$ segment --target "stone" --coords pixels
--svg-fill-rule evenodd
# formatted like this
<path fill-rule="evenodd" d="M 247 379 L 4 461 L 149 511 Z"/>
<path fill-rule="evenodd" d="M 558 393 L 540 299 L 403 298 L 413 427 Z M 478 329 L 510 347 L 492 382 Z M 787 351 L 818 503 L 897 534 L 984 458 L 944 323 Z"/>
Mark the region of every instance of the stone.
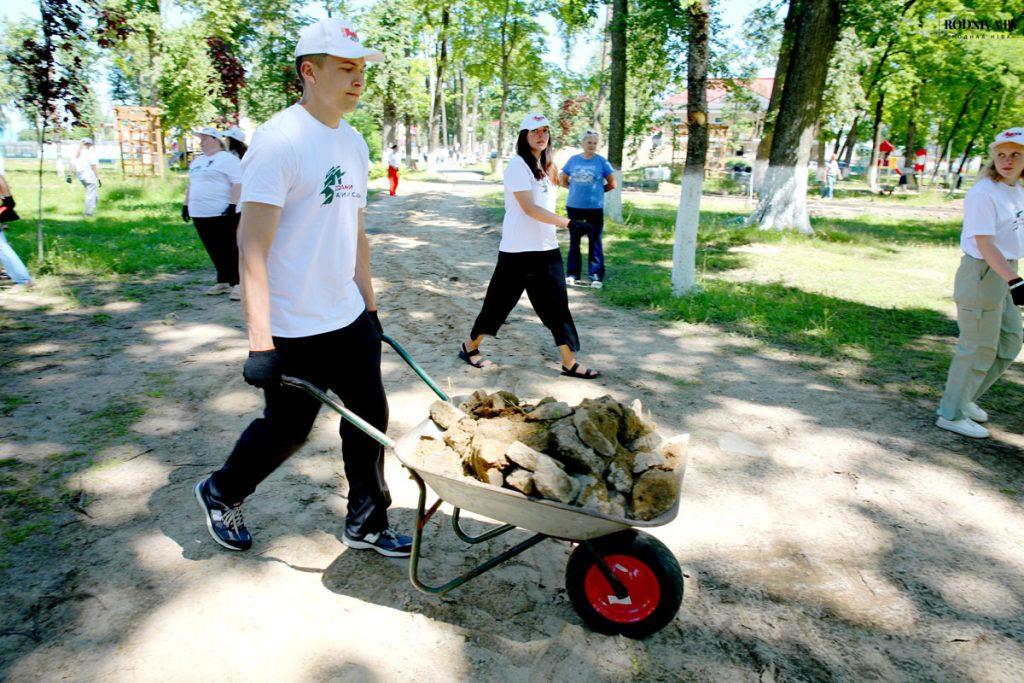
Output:
<path fill-rule="evenodd" d="M 476 390 L 466 401 L 460 404 L 459 408 L 468 414 L 472 414 L 474 411 L 487 396 L 486 392 L 482 390 Z"/>
<path fill-rule="evenodd" d="M 443 430 L 447 430 L 456 424 L 461 420 L 469 417 L 468 415 L 449 403 L 444 401 L 436 401 L 431 404 L 429 411 L 431 419 Z"/>
<path fill-rule="evenodd" d="M 443 438 L 445 443 L 461 456 L 464 461 L 469 460 L 472 454 L 471 444 L 475 431 L 475 423 L 471 419 L 461 421 L 444 433 Z"/>
<path fill-rule="evenodd" d="M 520 406 L 520 399 L 513 393 L 509 391 L 505 390 L 500 390 L 495 393 L 503 399 L 507 405 L 512 406 Z"/>
<path fill-rule="evenodd" d="M 679 478 L 676 473 L 662 470 L 653 469 L 645 472 L 636 479 L 632 492 L 633 514 L 634 518 L 640 520 L 649 520 L 659 516 L 672 508 L 679 494 Z"/>
<path fill-rule="evenodd" d="M 571 421 L 565 420 L 555 423 L 550 430 L 550 450 L 558 457 L 565 462 L 574 464 L 576 469 L 599 474 L 604 470 L 604 463 L 601 458 L 581 441 L 575 427 Z"/>
<path fill-rule="evenodd" d="M 632 470 L 634 474 L 640 474 L 649 469 L 671 469 L 668 465 L 666 457 L 659 453 L 651 452 L 640 452 L 635 455 Z"/>
<path fill-rule="evenodd" d="M 503 397 L 498 394 L 492 394 L 485 397 L 473 410 L 473 414 L 483 418 L 487 418 L 499 416 L 506 412 L 510 407 Z"/>
<path fill-rule="evenodd" d="M 662 444 L 661 451 L 666 460 L 667 465 L 673 470 L 685 465 L 688 455 L 688 446 L 690 439 L 690 434 L 680 434 L 670 438 Z"/>
<path fill-rule="evenodd" d="M 610 396 L 606 395 L 598 399 L 584 399 L 581 403 L 579 409 L 586 411 L 590 419 L 609 442 L 614 444 L 617 440 L 623 417 L 624 407 Z"/>
<path fill-rule="evenodd" d="M 610 491 L 609 495 L 610 515 L 621 517 L 626 517 L 628 501 L 625 495 L 617 491 Z"/>
<path fill-rule="evenodd" d="M 515 441 L 506 449 L 505 456 L 511 462 L 528 471 L 535 471 L 537 459 L 542 453 L 519 441 Z"/>
<path fill-rule="evenodd" d="M 664 441 L 663 437 L 655 431 L 651 431 L 629 443 L 628 447 L 631 451 L 638 452 L 646 451 L 655 452 L 659 451 Z"/>
<path fill-rule="evenodd" d="M 531 421 L 556 420 L 567 417 L 573 413 L 573 409 L 565 402 L 547 402 L 549 403 L 540 404 L 530 412 L 526 414 L 526 420 Z"/>
<path fill-rule="evenodd" d="M 575 492 L 575 481 L 559 467 L 553 458 L 542 454 L 537 460 L 536 470 L 533 474 L 533 484 L 536 492 L 544 498 L 567 504 L 573 500 Z"/>
<path fill-rule="evenodd" d="M 609 466 L 605 475 L 605 479 L 609 486 L 620 493 L 626 494 L 632 492 L 633 482 L 633 478 L 631 470 L 630 461 L 625 458 L 616 458 Z"/>
<path fill-rule="evenodd" d="M 602 412 L 589 409 L 579 408 L 573 415 L 573 422 L 581 441 L 600 455 L 608 459 L 615 455 L 617 443 L 615 436 L 618 426 L 618 421 L 612 418 L 611 430 L 612 438 L 608 438 L 602 429 L 602 423 L 610 416 L 607 411 Z"/>
<path fill-rule="evenodd" d="M 534 476 L 533 472 L 520 468 L 513 468 L 504 479 L 508 486 L 529 496 L 534 490 Z"/>
<path fill-rule="evenodd" d="M 505 484 L 504 478 L 500 470 L 495 469 L 486 470 L 486 476 L 480 480 L 482 481 L 496 487 L 501 487 Z"/>
<path fill-rule="evenodd" d="M 474 474 L 481 481 L 489 481 L 492 475 L 490 473 L 493 469 L 499 472 L 509 465 L 505 453 L 507 445 L 494 439 L 486 438 L 478 438 L 479 435 L 474 435 L 472 446 L 472 454 L 470 463 Z"/>
<path fill-rule="evenodd" d="M 624 444 L 628 444 L 652 430 L 648 429 L 648 425 L 643 420 L 636 411 L 631 408 L 624 408 L 623 415 L 618 437 L 619 441 Z"/>
<path fill-rule="evenodd" d="M 604 514 L 611 514 L 611 507 L 607 485 L 601 478 L 590 475 L 580 475 L 575 477 L 577 492 L 573 503 L 578 506 L 595 510 Z"/>

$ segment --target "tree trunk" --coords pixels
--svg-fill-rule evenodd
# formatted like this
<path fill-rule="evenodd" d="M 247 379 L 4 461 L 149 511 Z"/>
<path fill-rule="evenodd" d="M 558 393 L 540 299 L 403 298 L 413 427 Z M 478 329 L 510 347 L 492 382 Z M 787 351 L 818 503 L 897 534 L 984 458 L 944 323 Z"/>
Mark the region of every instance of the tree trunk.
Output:
<path fill-rule="evenodd" d="M 777 118 L 773 131 L 769 167 L 765 177 L 759 205 L 747 222 L 759 224 L 760 230 L 792 229 L 805 233 L 812 233 L 806 205 L 808 163 L 832 50 L 838 37 L 840 16 L 840 0 L 801 0 L 795 39 L 791 51 Z"/>
<path fill-rule="evenodd" d="M 509 66 L 512 53 L 516 47 L 515 42 L 517 35 L 516 22 L 510 27 L 509 22 L 510 4 L 509 0 L 505 0 L 504 9 L 501 25 L 500 36 L 501 63 L 500 67 L 501 97 L 496 145 L 497 163 L 492 165 L 492 171 L 497 171 L 497 166 L 504 154 L 504 136 L 505 119 L 510 88 L 510 81 Z"/>
<path fill-rule="evenodd" d="M 709 0 L 699 0 L 699 4 L 690 5 L 688 15 L 688 48 L 687 71 L 688 101 L 687 106 L 688 140 L 686 161 L 682 178 L 679 205 L 676 218 L 673 257 L 672 286 L 675 296 L 696 292 L 695 256 L 699 224 L 701 193 L 708 147 L 707 84 L 708 28 L 710 9 Z"/>
<path fill-rule="evenodd" d="M 884 109 L 885 91 L 882 90 L 876 103 L 872 132 L 872 147 L 869 159 L 869 165 L 867 171 L 867 183 L 871 192 L 877 192 L 878 154 L 878 149 L 881 142 L 880 138 L 881 124 Z"/>
<path fill-rule="evenodd" d="M 852 161 L 856 143 L 857 141 L 856 124 L 859 122 L 855 119 L 844 145 L 845 177 L 849 175 L 852 169 Z"/>
<path fill-rule="evenodd" d="M 37 262 L 41 265 L 44 258 L 43 233 L 42 207 L 43 193 L 44 157 L 45 133 L 45 118 L 37 129 L 39 145 L 39 161 L 37 173 L 38 186 L 37 201 Z"/>
<path fill-rule="evenodd" d="M 467 78 L 464 73 L 460 71 L 458 77 L 460 97 L 459 147 L 460 155 L 465 156 L 468 152 L 468 123 L 469 115 Z"/>
<path fill-rule="evenodd" d="M 469 131 L 469 141 L 471 154 L 475 159 L 479 147 L 477 139 L 478 118 L 479 114 L 479 97 L 480 89 L 478 85 L 474 90 Z"/>
<path fill-rule="evenodd" d="M 962 104 L 951 126 L 945 142 L 940 148 L 940 156 L 936 161 L 932 176 L 933 183 L 938 173 L 940 164 L 947 159 L 951 153 L 952 145 L 953 140 L 966 113 L 977 85 L 974 83 L 965 96 Z M 950 158 L 950 167 L 953 164 Z"/>
<path fill-rule="evenodd" d="M 412 131 L 413 123 L 413 116 L 410 112 L 405 115 L 405 149 L 406 163 L 412 170 L 416 170 L 417 166 L 416 161 L 413 156 L 413 149 L 412 145 L 413 141 L 413 135 Z"/>
<path fill-rule="evenodd" d="M 984 126 L 990 110 L 996 99 L 994 94 L 989 100 L 979 119 L 977 124 L 969 140 L 956 172 L 957 178 L 962 174 L 964 167 L 970 156 L 974 144 L 981 130 Z"/>
<path fill-rule="evenodd" d="M 602 40 L 600 61 L 598 90 L 592 117 L 591 126 L 594 130 L 600 130 L 601 118 L 605 100 L 607 96 L 607 90 L 606 65 L 610 48 L 610 36 L 609 32 L 610 12 L 606 12 L 606 20 Z"/>
<path fill-rule="evenodd" d="M 759 192 L 768 166 L 775 124 L 782 95 L 791 52 L 797 29 L 797 20 L 800 10 L 800 0 L 790 0 L 784 26 L 771 94 L 765 114 L 762 132 L 757 149 L 752 180 L 754 190 Z"/>
<path fill-rule="evenodd" d="M 447 5 L 441 9 L 441 28 L 439 38 L 439 42 L 432 110 L 429 127 L 428 154 L 427 166 L 428 172 L 436 172 L 436 152 L 439 140 L 439 120 L 444 106 L 443 89 L 444 74 L 447 61 L 447 52 L 448 28 L 450 20 L 450 13 Z"/>
<path fill-rule="evenodd" d="M 622 202 L 621 198 L 623 153 L 625 133 L 625 106 L 627 71 L 627 58 L 626 49 L 628 10 L 628 0 L 612 0 L 612 15 L 609 22 L 609 29 L 611 44 L 611 65 L 609 102 L 610 110 L 608 145 L 608 160 L 615 172 L 616 188 L 606 195 L 606 213 L 614 221 L 622 221 Z"/>
<path fill-rule="evenodd" d="M 391 146 L 396 143 L 397 139 L 398 117 L 397 107 L 394 101 L 388 96 L 383 103 L 382 112 L 382 144 L 384 150 L 389 150 Z"/>

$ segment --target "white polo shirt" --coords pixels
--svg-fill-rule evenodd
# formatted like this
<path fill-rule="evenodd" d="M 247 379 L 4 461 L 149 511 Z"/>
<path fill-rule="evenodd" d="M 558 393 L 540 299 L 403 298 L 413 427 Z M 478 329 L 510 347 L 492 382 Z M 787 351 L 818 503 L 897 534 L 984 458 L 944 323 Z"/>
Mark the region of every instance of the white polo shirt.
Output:
<path fill-rule="evenodd" d="M 242 163 L 242 202 L 257 202 L 282 207 L 281 218 L 268 254 L 271 334 L 288 338 L 311 336 L 343 328 L 353 322 L 366 307 L 354 279 L 358 239 L 358 211 L 366 205 L 369 153 L 364 138 L 344 120 L 334 129 L 320 122 L 298 103 L 274 116 L 257 130 Z"/>
<path fill-rule="evenodd" d="M 239 158 L 228 151 L 220 151 L 211 156 L 202 155 L 195 158 L 190 165 L 189 174 L 189 188 L 188 199 L 189 213 L 192 217 L 203 218 L 222 215 L 231 202 L 232 186 L 241 182 L 241 171 Z"/>
<path fill-rule="evenodd" d="M 530 191 L 535 205 L 552 212 L 555 208 L 556 198 L 556 189 L 547 176 L 540 180 L 536 179 L 524 160 L 516 154 L 510 161 L 504 172 L 504 190 L 505 210 L 499 251 L 509 253 L 533 251 L 546 251 L 559 248 L 554 225 L 540 222 L 526 215 L 513 193 L 521 191 Z"/>
<path fill-rule="evenodd" d="M 1021 258 L 1024 254 L 1024 187 L 1019 182 L 1013 186 L 986 177 L 979 180 L 965 195 L 963 227 L 961 237 L 961 249 L 973 258 L 983 259 L 974 237 L 980 235 L 990 235 L 1002 255 L 1009 260 Z"/>

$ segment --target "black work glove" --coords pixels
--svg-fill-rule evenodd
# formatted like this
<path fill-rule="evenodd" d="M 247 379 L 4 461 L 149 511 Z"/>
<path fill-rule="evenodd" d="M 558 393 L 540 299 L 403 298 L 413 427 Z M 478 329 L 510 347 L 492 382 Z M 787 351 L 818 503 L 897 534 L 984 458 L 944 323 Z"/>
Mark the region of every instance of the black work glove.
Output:
<path fill-rule="evenodd" d="M 592 228 L 591 224 L 586 221 L 578 219 L 571 219 L 567 227 L 572 230 L 575 230 L 589 232 Z"/>
<path fill-rule="evenodd" d="M 367 313 L 379 334 L 382 335 L 384 334 L 383 328 L 378 316 L 378 312 L 375 310 L 372 311 L 368 310 Z"/>
<path fill-rule="evenodd" d="M 5 196 L 0 204 L 1 205 L 9 209 L 14 209 L 16 205 L 15 201 L 13 196 Z"/>
<path fill-rule="evenodd" d="M 271 388 L 279 384 L 282 373 L 280 356 L 277 351 L 273 349 L 265 351 L 250 351 L 243 369 L 243 377 L 248 384 L 265 389 Z"/>
<path fill-rule="evenodd" d="M 236 211 L 236 204 L 229 204 L 226 209 L 222 214 L 224 216 L 233 216 Z"/>
<path fill-rule="evenodd" d="M 183 204 L 181 211 L 181 217 L 184 222 L 190 222 L 191 218 L 187 204 Z"/>
<path fill-rule="evenodd" d="M 65 178 L 66 183 L 70 184 L 72 183 L 72 179 L 70 175 L 67 175 Z"/>
<path fill-rule="evenodd" d="M 1009 282 L 1010 291 L 1014 305 L 1020 306 L 1024 306 L 1024 279 L 1018 277 L 1010 281 Z"/>
<path fill-rule="evenodd" d="M 98 176 L 97 178 L 97 186 L 101 188 L 102 186 L 102 181 Z"/>

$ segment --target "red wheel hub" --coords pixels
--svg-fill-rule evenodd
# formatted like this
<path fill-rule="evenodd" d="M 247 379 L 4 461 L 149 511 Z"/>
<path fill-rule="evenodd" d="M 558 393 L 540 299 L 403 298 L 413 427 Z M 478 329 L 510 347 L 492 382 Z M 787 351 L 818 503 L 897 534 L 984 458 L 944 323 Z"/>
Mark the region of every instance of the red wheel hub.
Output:
<path fill-rule="evenodd" d="M 617 623 L 636 623 L 649 617 L 656 609 L 660 599 L 660 584 L 655 574 L 647 564 L 635 557 L 614 554 L 603 557 L 605 562 L 617 580 L 621 582 L 628 592 L 628 597 L 621 599 L 616 597 L 615 592 L 597 565 L 590 566 L 585 578 L 584 589 L 589 603 L 602 617 Z"/>

